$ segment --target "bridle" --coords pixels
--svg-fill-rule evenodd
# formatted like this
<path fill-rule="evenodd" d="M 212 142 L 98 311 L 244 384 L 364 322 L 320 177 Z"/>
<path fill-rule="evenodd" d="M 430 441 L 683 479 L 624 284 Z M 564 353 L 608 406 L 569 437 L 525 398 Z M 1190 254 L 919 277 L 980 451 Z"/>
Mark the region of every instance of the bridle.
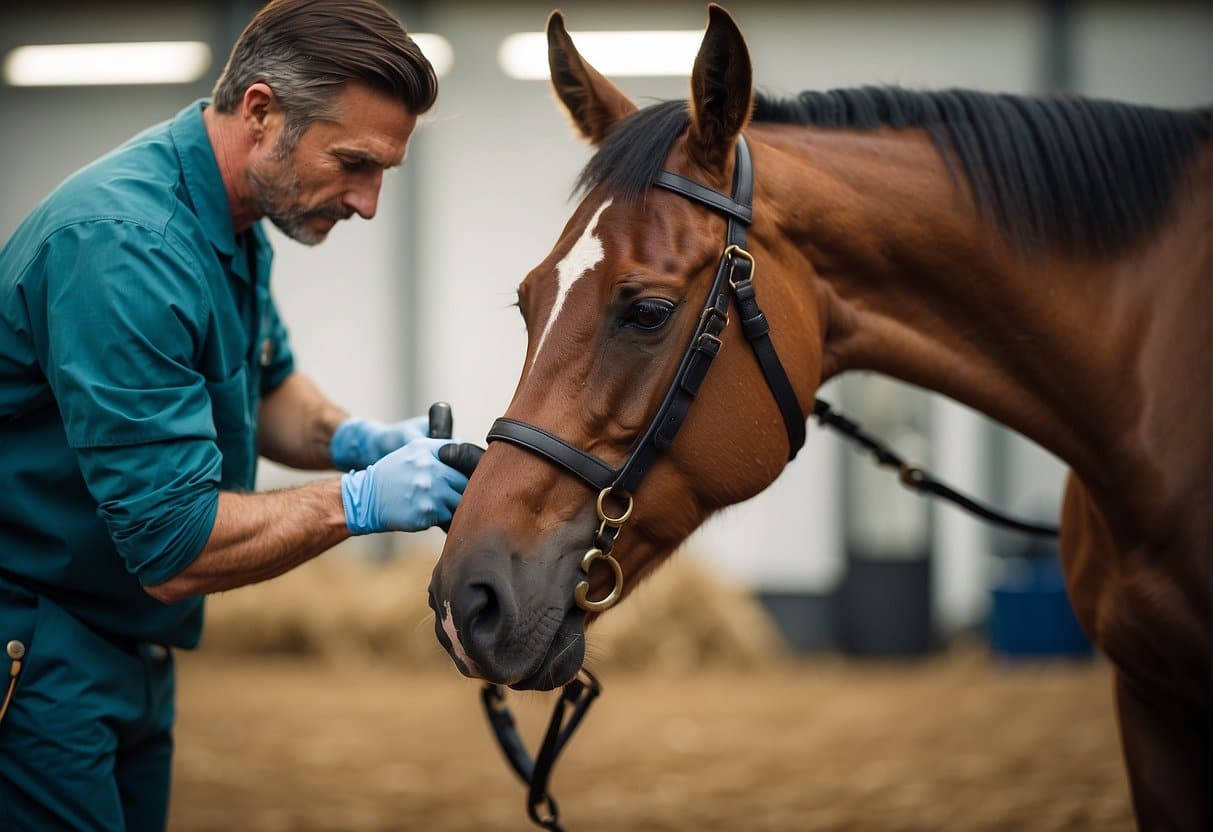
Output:
<path fill-rule="evenodd" d="M 796 456 L 806 439 L 805 417 L 769 336 L 769 326 L 757 302 L 753 283 L 756 262 L 745 246 L 752 215 L 753 169 L 748 145 L 738 135 L 731 197 L 662 169 L 652 183 L 725 215 L 727 222 L 725 246 L 695 330 L 658 409 L 623 464 L 616 468 L 543 429 L 509 417 L 495 420 L 486 440 L 503 440 L 529 450 L 570 473 L 597 491 L 596 510 L 600 525 L 580 565 L 586 575 L 595 561 L 604 560 L 614 573 L 614 587 L 600 600 L 588 599 L 589 580 L 579 581 L 573 594 L 578 605 L 587 612 L 602 613 L 622 597 L 623 571 L 612 553 L 617 534 L 633 513 L 635 492 L 659 455 L 673 443 L 707 372 L 720 349 L 731 300 L 736 300 L 743 334 L 751 346 L 780 411 L 789 439 L 789 461 Z M 499 685 L 486 682 L 482 694 L 483 705 L 496 738 L 512 768 L 528 787 L 527 812 L 532 821 L 545 829 L 560 832 L 558 807 L 547 789 L 553 765 L 602 688 L 595 677 L 584 669 L 563 688 L 537 756 L 531 759 L 521 741 Z M 838 430 L 874 456 L 878 464 L 898 469 L 903 485 L 922 494 L 945 498 L 989 521 L 1030 534 L 1056 536 L 1057 528 L 1013 519 L 960 494 L 905 459 L 818 398 L 811 413 L 824 426 Z M 610 497 L 625 506 L 618 514 L 610 514 L 605 502 Z"/>
<path fill-rule="evenodd" d="M 747 141 L 738 135 L 731 197 L 667 170 L 660 171 L 652 183 L 725 215 L 727 222 L 725 246 L 696 327 L 663 400 L 623 464 L 616 468 L 542 428 L 511 418 L 497 418 L 487 435 L 487 441 L 504 440 L 533 452 L 582 480 L 597 492 L 596 511 L 600 523 L 590 549 L 582 556 L 581 569 L 587 574 L 595 561 L 602 560 L 613 570 L 614 586 L 601 600 L 590 600 L 588 579 L 578 582 L 573 593 L 579 607 L 597 614 L 609 608 L 620 599 L 625 577 L 613 553 L 616 535 L 633 514 L 635 492 L 659 455 L 673 443 L 705 376 L 720 349 L 731 300 L 736 300 L 742 329 L 779 408 L 789 441 L 789 462 L 806 442 L 805 417 L 770 337 L 770 327 L 757 302 L 753 280 L 756 272 L 754 257 L 746 248 L 747 230 L 752 221 L 753 167 Z M 1011 518 L 957 492 L 872 437 L 824 401 L 815 398 L 812 414 L 824 426 L 833 428 L 873 454 L 878 464 L 897 469 L 903 485 L 922 494 L 944 498 L 991 522 L 1028 534 L 1056 536 L 1057 528 Z M 624 507 L 616 514 L 608 513 L 608 497 Z"/>
<path fill-rule="evenodd" d="M 487 436 L 488 441 L 503 440 L 532 451 L 582 480 L 597 492 L 596 510 L 600 525 L 580 565 L 587 576 L 594 561 L 603 560 L 614 573 L 614 588 L 600 600 L 590 600 L 588 579 L 578 583 L 573 594 L 581 609 L 596 613 L 609 609 L 621 596 L 625 577 L 613 553 L 616 535 L 632 515 L 636 490 L 659 456 L 673 442 L 722 343 L 721 335 L 728 323 L 731 298 L 737 302 L 743 332 L 753 350 L 780 411 L 789 438 L 789 460 L 793 459 L 806 440 L 805 418 L 769 335 L 769 326 L 757 302 L 754 286 L 755 260 L 746 247 L 748 225 L 752 222 L 753 168 L 747 141 L 738 135 L 731 197 L 667 170 L 659 171 L 653 183 L 724 215 L 727 220 L 725 246 L 696 327 L 662 402 L 621 467 L 615 468 L 544 429 L 512 418 L 497 418 Z M 612 515 L 606 503 L 609 497 L 623 509 Z"/>
<path fill-rule="evenodd" d="M 778 405 L 789 439 L 789 460 L 793 459 L 806 440 L 805 418 L 769 335 L 769 326 L 757 302 L 753 283 L 756 262 L 746 247 L 748 227 L 752 221 L 753 167 L 746 140 L 738 135 L 731 197 L 664 169 L 658 173 L 653 184 L 723 214 L 727 221 L 725 246 L 694 331 L 658 409 L 620 467 L 616 468 L 542 428 L 512 418 L 497 418 L 487 435 L 487 441 L 503 440 L 529 450 L 579 478 L 597 492 L 596 511 L 600 523 L 590 548 L 582 558 L 581 568 L 588 576 L 573 589 L 576 602 L 586 612 L 599 613 L 613 606 L 623 594 L 623 570 L 612 554 L 618 533 L 632 516 L 635 492 L 659 456 L 674 442 L 710 366 L 722 346 L 721 335 L 728 323 L 731 299 L 737 302 L 743 333 L 749 342 Z M 484 708 L 497 739 L 509 763 L 528 788 L 527 809 L 532 822 L 554 832 L 560 830 L 558 809 L 546 786 L 555 761 L 602 687 L 585 669 L 563 689 L 538 754 L 532 760 L 519 739 L 501 687 L 488 682 L 482 693 Z M 596 560 L 602 560 L 613 570 L 614 584 L 609 594 L 598 600 L 589 599 L 589 571 Z M 624 508 L 613 515 L 606 503 L 609 498 Z"/>

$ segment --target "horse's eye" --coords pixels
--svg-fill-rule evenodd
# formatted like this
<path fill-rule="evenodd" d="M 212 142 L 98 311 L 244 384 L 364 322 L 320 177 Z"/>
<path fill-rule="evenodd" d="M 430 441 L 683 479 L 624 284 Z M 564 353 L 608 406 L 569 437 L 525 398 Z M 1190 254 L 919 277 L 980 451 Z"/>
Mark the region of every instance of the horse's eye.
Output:
<path fill-rule="evenodd" d="M 667 300 L 659 298 L 645 298 L 636 301 L 632 304 L 624 318 L 624 326 L 645 330 L 658 330 L 666 324 L 674 308 L 674 304 Z"/>

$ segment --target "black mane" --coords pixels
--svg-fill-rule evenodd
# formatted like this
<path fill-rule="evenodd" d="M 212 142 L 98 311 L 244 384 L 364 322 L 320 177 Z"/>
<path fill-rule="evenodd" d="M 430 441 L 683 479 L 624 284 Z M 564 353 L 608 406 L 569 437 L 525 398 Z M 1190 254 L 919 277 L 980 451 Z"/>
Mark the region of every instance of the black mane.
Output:
<path fill-rule="evenodd" d="M 922 92 L 880 86 L 804 93 L 788 99 L 756 94 L 753 121 L 855 129 L 918 127 L 926 129 L 949 164 L 958 160 L 974 191 L 981 212 L 1025 251 L 1048 245 L 1079 253 L 1112 253 L 1127 246 L 1156 228 L 1166 212 L 1184 165 L 1201 142 L 1213 136 L 1213 110 L 1176 111 L 1075 97 L 1036 97 L 957 90 Z M 647 107 L 619 124 L 606 138 L 576 180 L 579 190 L 601 185 L 625 200 L 642 199 L 662 165 L 669 146 L 690 125 L 686 101 L 666 101 Z"/>

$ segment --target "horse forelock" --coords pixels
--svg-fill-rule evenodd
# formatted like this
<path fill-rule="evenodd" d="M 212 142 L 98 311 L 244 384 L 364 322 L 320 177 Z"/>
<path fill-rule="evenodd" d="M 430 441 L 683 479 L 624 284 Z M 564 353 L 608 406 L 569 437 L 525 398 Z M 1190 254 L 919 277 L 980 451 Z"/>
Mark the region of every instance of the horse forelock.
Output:
<path fill-rule="evenodd" d="M 600 186 L 610 195 L 629 205 L 641 200 L 663 167 L 666 155 L 674 140 L 689 128 L 690 118 L 687 101 L 662 101 L 639 110 L 613 127 L 577 178 L 575 192 L 586 192 Z"/>

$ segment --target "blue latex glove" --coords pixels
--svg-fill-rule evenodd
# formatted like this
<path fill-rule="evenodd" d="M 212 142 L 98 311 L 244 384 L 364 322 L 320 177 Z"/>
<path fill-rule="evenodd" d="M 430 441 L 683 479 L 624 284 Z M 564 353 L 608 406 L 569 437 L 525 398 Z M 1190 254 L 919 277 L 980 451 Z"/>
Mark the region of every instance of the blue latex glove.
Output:
<path fill-rule="evenodd" d="M 345 471 L 365 468 L 390 453 L 416 439 L 428 436 L 428 419 L 424 415 L 389 424 L 360 418 L 349 418 L 339 424 L 330 441 L 330 455 L 335 468 Z"/>
<path fill-rule="evenodd" d="M 363 469 L 344 474 L 341 481 L 342 498 L 347 527 L 355 535 L 387 531 L 418 531 L 449 522 L 468 482 L 468 477 L 438 459 L 438 450 L 454 441 L 449 439 L 418 438 Z"/>

